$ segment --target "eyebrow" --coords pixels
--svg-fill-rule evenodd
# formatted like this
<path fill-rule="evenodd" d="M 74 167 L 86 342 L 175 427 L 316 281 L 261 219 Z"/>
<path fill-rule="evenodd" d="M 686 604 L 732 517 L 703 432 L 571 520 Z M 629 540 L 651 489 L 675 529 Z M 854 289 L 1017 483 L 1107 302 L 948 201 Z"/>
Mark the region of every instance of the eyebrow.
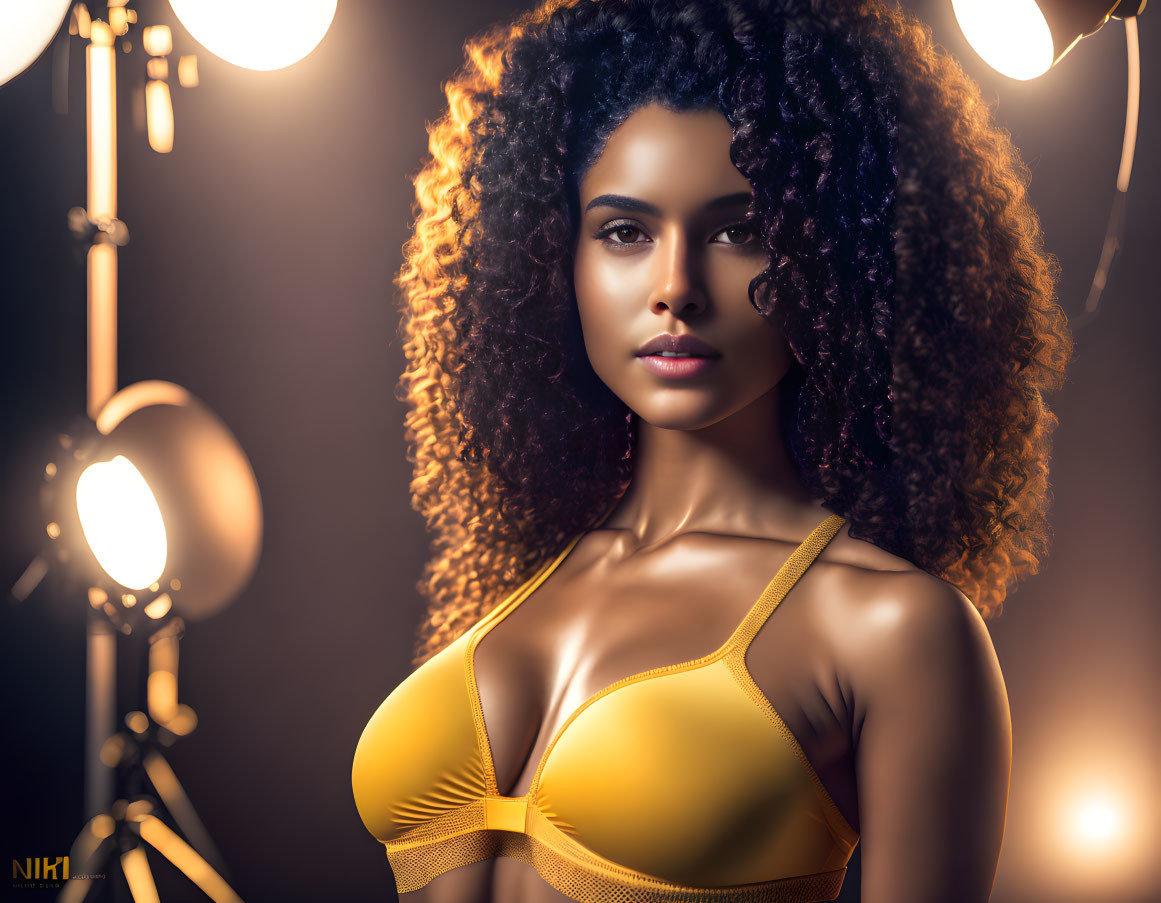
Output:
<path fill-rule="evenodd" d="M 633 197 L 613 194 L 603 194 L 592 199 L 585 207 L 586 213 L 595 207 L 604 206 L 655 216 L 661 216 L 661 210 L 654 205 Z M 706 203 L 703 209 L 707 211 L 714 211 L 749 203 L 753 196 L 745 191 L 733 194 L 721 196 Z"/>

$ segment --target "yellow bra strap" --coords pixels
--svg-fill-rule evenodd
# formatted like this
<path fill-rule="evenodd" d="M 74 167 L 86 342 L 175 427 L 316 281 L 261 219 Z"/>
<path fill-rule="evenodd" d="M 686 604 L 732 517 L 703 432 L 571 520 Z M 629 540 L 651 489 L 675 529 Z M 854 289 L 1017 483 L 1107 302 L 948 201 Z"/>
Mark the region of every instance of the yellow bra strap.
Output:
<path fill-rule="evenodd" d="M 785 596 L 845 523 L 845 518 L 832 514 L 814 529 L 790 556 L 776 574 L 727 643 L 727 647 L 746 649 L 757 633 Z"/>

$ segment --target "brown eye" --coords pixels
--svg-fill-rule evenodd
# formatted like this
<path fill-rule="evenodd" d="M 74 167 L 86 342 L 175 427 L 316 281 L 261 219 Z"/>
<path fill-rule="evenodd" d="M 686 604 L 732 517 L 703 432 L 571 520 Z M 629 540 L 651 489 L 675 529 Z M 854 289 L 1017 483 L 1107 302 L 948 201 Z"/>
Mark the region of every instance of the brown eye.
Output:
<path fill-rule="evenodd" d="M 726 236 L 727 240 L 721 243 L 735 245 L 743 245 L 752 243 L 756 236 L 754 230 L 749 226 L 745 224 L 735 224 L 724 229 L 716 234 L 720 236 Z"/>
<path fill-rule="evenodd" d="M 608 245 L 616 246 L 642 244 L 648 242 L 647 238 L 643 241 L 639 240 L 645 237 L 642 229 L 629 223 L 622 222 L 610 224 L 597 233 L 596 237 L 602 240 Z"/>

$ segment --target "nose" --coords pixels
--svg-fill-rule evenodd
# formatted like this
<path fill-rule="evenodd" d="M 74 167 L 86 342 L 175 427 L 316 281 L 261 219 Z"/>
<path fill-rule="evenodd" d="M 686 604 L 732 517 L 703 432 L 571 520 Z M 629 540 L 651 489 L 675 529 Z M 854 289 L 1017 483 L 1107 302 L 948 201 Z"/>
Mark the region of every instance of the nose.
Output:
<path fill-rule="evenodd" d="M 656 274 L 655 287 L 649 298 L 650 310 L 656 314 L 667 310 L 676 316 L 683 317 L 695 315 L 705 309 L 706 299 L 695 255 L 691 253 L 688 239 L 680 234 L 671 238 L 663 252 L 654 256 L 659 270 Z"/>

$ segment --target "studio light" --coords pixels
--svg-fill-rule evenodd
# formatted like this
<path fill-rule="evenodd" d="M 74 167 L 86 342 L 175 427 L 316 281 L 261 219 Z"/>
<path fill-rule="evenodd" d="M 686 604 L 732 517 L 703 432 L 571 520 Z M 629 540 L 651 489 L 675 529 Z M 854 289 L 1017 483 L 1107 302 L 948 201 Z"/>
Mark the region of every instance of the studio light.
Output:
<path fill-rule="evenodd" d="M 91 605 L 100 606 L 115 622 L 153 619 L 172 610 L 188 622 L 210 618 L 235 600 L 256 569 L 262 540 L 262 509 L 257 483 L 247 458 L 231 432 L 212 411 L 180 386 L 164 381 L 145 381 L 128 386 L 112 397 L 97 416 L 95 432 L 72 437 L 46 471 L 46 520 L 55 555 L 87 587 Z"/>
<path fill-rule="evenodd" d="M 155 497 L 138 469 L 124 456 L 118 455 L 111 461 L 92 464 L 81 473 L 75 492 L 79 519 L 84 537 L 101 567 L 116 582 L 130 589 L 142 590 L 159 581 L 167 561 L 167 544 L 163 519 Z"/>
<path fill-rule="evenodd" d="M 962 31 L 974 50 L 991 66 L 1004 75 L 1020 80 L 1036 78 L 1049 70 L 1082 38 L 1095 32 L 1114 14 L 1120 18 L 1134 17 L 1143 11 L 1147 0 L 952 0 L 953 10 Z"/>
<path fill-rule="evenodd" d="M 39 57 L 56 33 L 70 4 L 70 0 L 0 0 L 0 86 L 21 72 Z"/>
<path fill-rule="evenodd" d="M 1095 318 L 1123 232 L 1127 195 L 1135 151 L 1140 101 L 1140 55 L 1137 18 L 1144 10 L 1148 0 L 951 0 L 954 14 L 967 41 L 986 63 L 1004 75 L 1021 81 L 1040 77 L 1062 59 L 1081 38 L 1093 34 L 1112 18 L 1123 19 L 1126 39 L 1127 96 L 1121 158 L 1111 208 L 1100 258 L 1082 311 L 1069 319 L 1074 332 Z"/>
<path fill-rule="evenodd" d="M 43 469 L 46 549 L 40 556 L 60 580 L 66 594 L 86 597 L 89 610 L 89 729 L 97 755 L 87 822 L 69 850 L 79 866 L 58 895 L 58 903 L 79 903 L 88 898 L 94 876 L 103 877 L 109 864 L 118 861 L 135 900 L 158 898 L 143 843 L 150 846 L 180 870 L 210 898 L 221 903 L 242 903 L 222 876 L 223 861 L 162 751 L 198 726 L 197 712 L 179 700 L 179 646 L 188 622 L 209 618 L 236 600 L 255 571 L 262 543 L 262 507 L 256 479 L 246 456 L 228 427 L 205 405 L 177 384 L 155 380 L 135 383 L 116 392 L 91 418 L 78 418 L 71 429 L 58 435 L 53 453 Z M 137 681 L 130 709 L 116 728 L 115 638 L 119 636 L 148 650 L 144 687 Z M 153 813 L 167 812 L 185 836 L 178 836 Z M 106 809 L 94 808 L 115 797 Z"/>
<path fill-rule="evenodd" d="M 288 66 L 304 58 L 316 47 L 328 30 L 335 15 L 337 0 L 171 0 L 171 5 L 179 20 L 195 39 L 210 52 L 235 65 L 254 70 L 274 70 Z"/>
<path fill-rule="evenodd" d="M 170 68 L 183 88 L 195 87 L 200 81 L 196 55 L 180 54 L 172 68 L 173 36 L 168 25 L 144 26 L 130 0 L 74 2 L 66 30 L 60 27 L 71 0 L 0 0 L 0 85 L 31 65 L 60 31 L 53 53 L 53 108 L 67 114 L 71 35 L 85 42 L 87 205 L 68 211 L 69 228 L 87 251 L 87 413 L 58 436 L 43 469 L 44 546 L 10 590 L 13 601 L 23 604 L 50 573 L 62 595 L 75 596 L 86 608 L 85 824 L 69 852 L 75 866 L 57 903 L 83 903 L 94 880 L 120 865 L 121 878 L 136 901 L 158 899 L 143 843 L 150 845 L 217 903 L 242 903 L 223 877 L 224 863 L 161 750 L 194 730 L 199 720 L 191 707 L 178 701 L 178 646 L 188 623 L 210 617 L 234 601 L 255 572 L 262 541 L 262 508 L 255 476 L 236 438 L 213 412 L 180 386 L 161 381 L 140 382 L 117 391 L 118 250 L 129 242 L 128 226 L 118 218 L 117 134 L 118 60 L 140 47 L 136 108 L 144 107 L 149 146 L 167 154 L 175 143 Z M 330 28 L 338 0 L 173 0 L 173 9 L 187 29 L 213 53 L 250 69 L 280 69 L 308 55 Z M 124 641 L 134 663 L 148 647 L 148 668 L 126 684 L 118 679 L 118 646 Z M 122 715 L 121 684 L 129 687 L 132 709 Z M 166 813 L 182 831 L 178 834 L 153 813 Z M 135 24 L 142 30 L 140 43 L 128 37 Z"/>

